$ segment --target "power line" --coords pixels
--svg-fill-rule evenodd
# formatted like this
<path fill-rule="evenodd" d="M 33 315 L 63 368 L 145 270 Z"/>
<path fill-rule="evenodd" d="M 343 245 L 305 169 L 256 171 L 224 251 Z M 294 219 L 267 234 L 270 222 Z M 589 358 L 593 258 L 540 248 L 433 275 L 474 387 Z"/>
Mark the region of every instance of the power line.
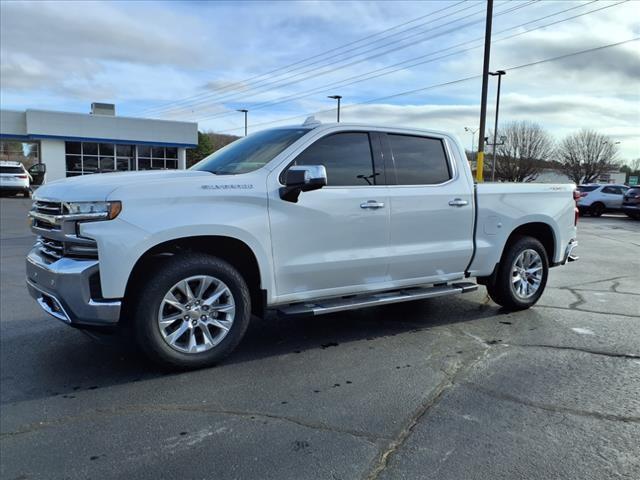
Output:
<path fill-rule="evenodd" d="M 483 36 L 476 39 L 460 43 L 456 45 L 402 61 L 392 65 L 347 78 L 331 84 L 265 102 L 250 107 L 254 110 L 310 96 L 315 93 L 326 91 L 330 88 L 340 88 L 362 82 L 369 79 L 376 78 L 419 65 L 432 62 L 478 48 L 478 46 L 472 47 L 454 52 L 431 59 L 407 65 L 406 64 L 413 61 L 451 50 L 457 47 L 467 45 L 476 41 L 483 40 Z M 625 3 L 629 0 L 623 0 L 618 3 L 607 5 L 576 15 L 562 19 L 521 32 L 492 41 L 498 42 L 579 17 Z M 571 10 L 584 7 L 596 2 L 598 0 L 592 0 L 583 4 L 577 5 L 500 31 L 497 35 L 564 13 Z M 227 109 L 218 112 L 214 112 L 198 119 L 220 118 L 234 114 Z M 403 64 L 405 67 L 374 75 L 370 75 Z M 530 2 L 500 13 L 501 15 L 526 6 L 534 2 Z M 348 80 L 355 80 L 345 84 Z M 364 77 L 358 80 L 353 79 Z"/>
<path fill-rule="evenodd" d="M 360 41 L 356 41 L 330 50 L 321 54 L 301 60 L 290 65 L 300 64 L 300 66 L 293 69 L 286 67 L 274 69 L 267 73 L 255 76 L 245 80 L 233 83 L 244 85 L 240 88 L 231 88 L 232 91 L 242 92 L 256 88 L 262 85 L 273 81 L 284 74 L 326 61 L 330 63 L 337 61 L 333 58 L 323 58 L 306 65 L 301 65 L 315 58 L 323 56 L 331 52 L 343 49 Z M 369 46 L 384 39 L 404 34 L 408 31 L 433 23 L 456 14 L 465 9 L 461 9 L 456 11 L 448 13 L 439 17 L 430 19 L 429 21 L 392 34 L 357 47 L 350 48 L 334 55 L 340 55 Z M 199 94 L 191 97 L 192 101 L 177 100 L 179 101 L 168 102 L 169 105 L 179 104 L 181 105 L 193 103 L 194 99 L 211 99 L 221 96 L 229 95 L 229 93 L 213 91 Z M 437 13 L 452 9 L 469 0 L 463 0 L 454 4 L 427 15 L 425 15 L 417 18 L 420 19 L 426 16 L 431 16 Z M 159 107 L 150 107 L 142 111 L 157 111 Z M 264 76 L 270 76 L 267 80 L 252 81 Z M 379 34 L 369 35 L 370 38 Z M 378 33 L 380 34 L 387 32 L 383 31 Z M 281 72 L 274 75 L 272 75 L 277 72 Z M 167 107 L 159 109 L 164 110 Z"/>
<path fill-rule="evenodd" d="M 306 70 L 290 76 L 277 80 L 270 81 L 261 85 L 245 88 L 245 92 L 258 88 L 265 87 L 272 83 L 268 88 L 264 88 L 260 91 L 250 94 L 249 97 L 268 92 L 276 88 L 280 88 L 301 82 L 311 78 L 315 79 L 322 75 L 325 75 L 387 54 L 402 49 L 430 40 L 482 21 L 481 18 L 422 39 L 414 43 L 406 44 L 333 68 L 317 73 L 312 74 L 297 80 L 292 79 L 301 75 L 313 72 L 322 68 L 332 66 L 330 64 Z M 193 102 L 188 106 L 181 107 L 177 105 L 159 112 L 156 112 L 155 115 L 162 113 L 166 114 L 184 108 L 194 108 L 198 106 L 205 106 L 213 102 L 224 102 L 231 103 L 237 101 L 237 97 L 226 95 L 219 97 L 208 93 L 206 96 L 197 101 Z M 426 33 L 426 32 L 415 34 L 382 46 L 376 47 L 360 53 L 342 58 L 338 63 L 354 58 L 364 53 L 368 53 L 408 39 L 408 38 Z M 431 28 L 427 32 L 476 15 L 485 11 L 483 7 L 481 9 L 459 18 Z M 512 7 L 497 14 L 494 16 L 500 16 L 530 5 L 540 0 L 531 0 L 526 3 Z M 211 115 L 223 114 L 227 115 L 230 113 L 227 108 Z M 439 19 L 443 18 L 459 12 L 455 12 Z M 279 83 L 286 80 L 290 80 L 286 83 Z"/>
<path fill-rule="evenodd" d="M 409 43 L 400 43 L 412 37 L 426 34 L 430 31 L 440 29 L 446 26 L 481 13 L 482 9 L 436 26 L 423 32 L 418 32 L 407 37 L 392 41 L 384 45 L 374 47 L 360 52 L 345 56 L 337 60 L 323 60 L 324 65 L 312 66 L 320 62 L 315 62 L 306 66 L 311 67 L 285 76 L 276 75 L 272 78 L 261 81 L 256 84 L 242 87 L 234 92 L 220 95 L 214 92 L 202 95 L 199 99 L 184 105 L 177 105 L 154 112 L 154 115 L 169 113 L 181 108 L 193 108 L 214 103 L 239 101 L 240 99 L 245 100 L 246 96 L 241 97 L 237 95 L 245 95 L 250 92 L 248 96 L 251 97 L 268 92 L 274 89 L 296 84 L 309 79 L 315 79 L 319 77 L 387 54 L 392 52 L 410 47 L 422 42 L 447 34 L 456 29 L 468 26 L 476 22 L 470 22 Z M 343 63 L 360 56 L 386 48 L 388 49 L 348 63 Z M 453 14 L 449 14 L 427 23 L 445 18 Z M 392 45 L 398 45 L 392 48 L 387 48 Z"/>
<path fill-rule="evenodd" d="M 308 97 L 321 92 L 325 92 L 330 89 L 341 88 L 365 81 L 384 76 L 413 67 L 436 61 L 466 52 L 481 47 L 482 43 L 460 50 L 436 57 L 410 64 L 407 63 L 460 47 L 483 40 L 483 36 L 472 40 L 460 43 L 447 48 L 416 57 L 385 67 L 344 79 L 334 83 L 270 101 L 251 106 L 252 110 L 262 109 L 268 106 L 273 106 Z M 624 3 L 629 0 L 624 0 L 615 4 L 605 6 L 532 28 L 523 32 L 519 32 L 491 41 L 495 43 L 522 35 L 553 25 L 574 19 L 592 13 Z M 594 0 L 582 5 L 576 6 L 557 12 L 508 28 L 496 33 L 498 35 L 542 20 L 598 1 Z M 199 117 L 199 120 L 204 120 L 229 116 L 234 113 L 225 111 Z M 400 65 L 404 65 L 394 70 L 383 71 Z"/>
<path fill-rule="evenodd" d="M 576 56 L 612 48 L 640 40 L 640 36 L 630 39 L 587 49 L 531 62 L 504 68 L 506 71 L 523 69 L 542 64 L 556 61 Z M 342 106 L 342 109 L 352 108 L 358 106 L 366 104 L 413 94 L 440 87 L 457 84 L 480 78 L 480 74 L 419 88 L 401 92 L 360 102 L 350 104 Z M 255 127 L 273 124 L 308 116 L 310 114 L 303 114 L 271 121 L 258 123 L 250 126 Z M 310 115 L 315 115 L 322 113 L 331 112 L 335 109 L 331 108 L 314 112 Z M 218 133 L 223 133 L 236 130 L 239 128 L 232 128 L 218 131 Z"/>
<path fill-rule="evenodd" d="M 268 75 L 278 72 L 279 70 L 286 69 L 329 54 L 338 51 L 342 49 L 396 29 L 423 19 L 427 17 L 455 7 L 470 0 L 462 0 L 457 3 L 426 14 L 396 25 L 378 32 L 330 49 L 320 53 L 269 71 L 235 82 L 243 84 Z M 197 94 L 192 96 L 186 97 L 180 100 L 168 102 L 156 106 L 143 109 L 142 111 L 154 110 L 165 105 L 171 105 L 175 103 L 199 97 L 204 94 Z M 218 90 L 224 91 L 231 87 L 226 87 Z"/>

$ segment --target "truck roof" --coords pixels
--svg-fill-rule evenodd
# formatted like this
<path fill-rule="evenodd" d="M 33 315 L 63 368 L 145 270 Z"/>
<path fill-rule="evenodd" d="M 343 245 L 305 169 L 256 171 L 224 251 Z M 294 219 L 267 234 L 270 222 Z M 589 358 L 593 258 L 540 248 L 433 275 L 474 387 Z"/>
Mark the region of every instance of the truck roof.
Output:
<path fill-rule="evenodd" d="M 347 130 L 351 128 L 394 131 L 410 133 L 431 134 L 452 136 L 452 134 L 443 130 L 418 128 L 410 126 L 405 126 L 379 125 L 363 123 L 331 122 L 324 123 L 312 117 L 308 117 L 302 125 L 291 125 L 276 127 L 278 129 L 306 128 L 310 130 L 319 129 L 329 129 L 339 127 Z"/>

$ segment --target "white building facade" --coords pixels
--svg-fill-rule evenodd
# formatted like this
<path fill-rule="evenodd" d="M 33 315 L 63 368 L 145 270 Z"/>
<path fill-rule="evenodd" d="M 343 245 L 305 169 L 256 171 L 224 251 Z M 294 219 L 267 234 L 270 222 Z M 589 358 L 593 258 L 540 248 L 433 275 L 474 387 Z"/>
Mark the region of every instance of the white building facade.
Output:
<path fill-rule="evenodd" d="M 0 110 L 0 160 L 20 160 L 27 168 L 36 163 L 46 163 L 46 182 L 73 176 L 108 172 L 157 169 L 186 169 L 186 149 L 196 147 L 198 142 L 197 123 L 115 116 L 115 106 L 108 104 L 93 104 L 91 114 L 86 114 L 28 109 L 24 111 Z"/>

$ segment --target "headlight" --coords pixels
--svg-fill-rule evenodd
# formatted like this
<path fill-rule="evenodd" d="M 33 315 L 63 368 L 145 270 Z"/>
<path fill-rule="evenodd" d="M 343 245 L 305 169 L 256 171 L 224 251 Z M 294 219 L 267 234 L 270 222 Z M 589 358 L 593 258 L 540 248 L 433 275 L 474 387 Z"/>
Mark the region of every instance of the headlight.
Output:
<path fill-rule="evenodd" d="M 110 220 L 116 218 L 122 209 L 121 201 L 110 201 L 108 202 L 71 202 L 65 203 L 66 215 L 80 219 L 101 219 Z"/>

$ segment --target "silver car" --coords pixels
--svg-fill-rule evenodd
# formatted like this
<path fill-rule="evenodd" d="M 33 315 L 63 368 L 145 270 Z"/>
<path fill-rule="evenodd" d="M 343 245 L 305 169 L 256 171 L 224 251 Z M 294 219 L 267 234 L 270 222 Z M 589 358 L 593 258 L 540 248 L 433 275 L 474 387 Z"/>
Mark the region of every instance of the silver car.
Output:
<path fill-rule="evenodd" d="M 624 185 L 616 184 L 587 184 L 583 185 L 579 185 L 580 197 L 577 203 L 578 208 L 582 214 L 588 213 L 594 216 L 600 216 L 607 211 L 621 211 L 624 194 L 625 194 L 629 187 Z"/>

